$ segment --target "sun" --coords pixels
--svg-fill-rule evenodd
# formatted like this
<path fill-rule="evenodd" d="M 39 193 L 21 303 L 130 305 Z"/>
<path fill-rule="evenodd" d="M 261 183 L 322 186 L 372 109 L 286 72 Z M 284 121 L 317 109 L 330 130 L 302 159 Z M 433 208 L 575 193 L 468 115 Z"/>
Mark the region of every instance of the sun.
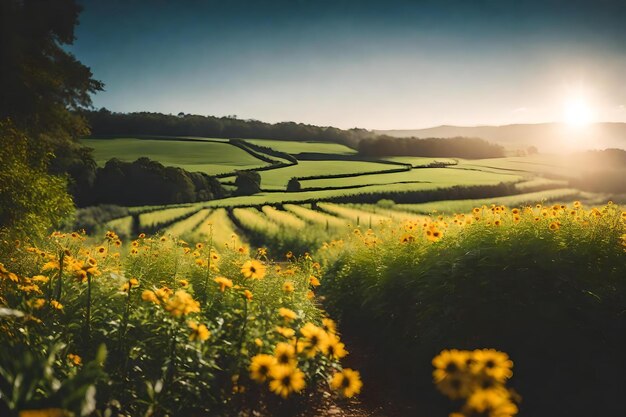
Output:
<path fill-rule="evenodd" d="M 563 109 L 563 120 L 566 125 L 573 127 L 583 127 L 589 125 L 593 120 L 593 111 L 586 101 L 581 98 L 573 98 L 566 102 Z"/>

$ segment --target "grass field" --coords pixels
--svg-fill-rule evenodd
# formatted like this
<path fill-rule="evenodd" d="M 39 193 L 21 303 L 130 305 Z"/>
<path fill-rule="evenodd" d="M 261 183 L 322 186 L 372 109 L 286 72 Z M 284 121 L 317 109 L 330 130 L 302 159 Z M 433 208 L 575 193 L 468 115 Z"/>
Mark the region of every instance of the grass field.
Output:
<path fill-rule="evenodd" d="M 422 214 L 427 214 L 435 212 L 446 213 L 457 213 L 468 212 L 473 208 L 485 205 L 498 204 L 513 207 L 517 207 L 527 205 L 533 205 L 537 203 L 561 201 L 572 201 L 580 197 L 579 190 L 568 188 L 559 189 L 528 193 L 509 196 L 495 197 L 483 199 L 451 200 L 414 204 L 403 204 L 395 205 L 393 209 Z"/>
<path fill-rule="evenodd" d="M 356 154 L 355 150 L 346 146 L 337 143 L 321 142 L 299 141 L 286 141 L 262 139 L 246 139 L 245 141 L 256 145 L 268 147 L 276 150 L 294 155 L 301 153 L 312 153 L 335 154 L 347 155 Z"/>
<path fill-rule="evenodd" d="M 323 160 L 319 161 L 301 161 L 296 165 L 285 167 L 280 169 L 270 170 L 260 172 L 261 176 L 261 187 L 268 190 L 275 189 L 285 189 L 288 181 L 295 176 L 299 178 L 322 175 L 346 175 L 364 172 L 373 172 L 398 169 L 399 166 L 373 162 L 357 161 L 348 161 Z"/>
<path fill-rule="evenodd" d="M 521 176 L 508 173 L 497 173 L 481 171 L 467 171 L 445 168 L 423 168 L 402 172 L 388 173 L 383 175 L 377 174 L 357 176 L 358 177 L 305 180 L 301 182 L 302 189 L 313 188 L 337 188 L 350 186 L 354 187 L 370 185 L 395 184 L 405 182 L 417 182 L 426 183 L 433 187 L 442 187 L 454 185 L 472 185 L 495 184 L 502 182 L 513 182 L 522 180 Z"/>
<path fill-rule="evenodd" d="M 110 158 L 117 158 L 123 161 L 133 161 L 141 157 L 146 157 L 158 161 L 164 165 L 179 167 L 192 172 L 198 171 L 213 175 L 226 173 L 241 169 L 260 168 L 268 164 L 258 159 L 241 149 L 228 143 L 220 141 L 192 141 L 158 140 L 131 138 L 116 138 L 114 139 L 84 139 L 82 143 L 94 149 L 94 156 L 98 165 L 104 165 Z"/>

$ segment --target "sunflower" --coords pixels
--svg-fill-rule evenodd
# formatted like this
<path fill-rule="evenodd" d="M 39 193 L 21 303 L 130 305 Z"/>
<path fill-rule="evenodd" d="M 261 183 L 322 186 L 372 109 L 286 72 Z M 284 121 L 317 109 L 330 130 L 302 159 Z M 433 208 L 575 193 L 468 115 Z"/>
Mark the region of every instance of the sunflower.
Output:
<path fill-rule="evenodd" d="M 297 318 L 297 314 L 292 310 L 287 308 L 281 307 L 278 311 L 279 315 L 288 322 L 293 320 Z"/>
<path fill-rule="evenodd" d="M 330 318 L 326 317 L 322 319 L 322 323 L 324 330 L 330 334 L 335 334 L 337 331 L 337 327 L 336 323 Z"/>
<path fill-rule="evenodd" d="M 439 391 L 450 398 L 454 400 L 468 397 L 474 391 L 474 380 L 467 373 L 461 372 L 457 372 L 459 373 L 449 374 L 435 384 Z"/>
<path fill-rule="evenodd" d="M 295 330 L 292 329 L 287 327 L 277 326 L 275 329 L 275 331 L 281 335 L 286 338 L 290 338 L 294 336 L 295 336 Z"/>
<path fill-rule="evenodd" d="M 247 301 L 251 301 L 253 298 L 253 294 L 250 290 L 246 289 L 247 290 L 244 290 L 243 294 Z"/>
<path fill-rule="evenodd" d="M 309 282 L 311 286 L 316 287 L 320 285 L 321 285 L 319 279 L 316 277 L 312 275 L 309 278 Z"/>
<path fill-rule="evenodd" d="M 345 344 L 341 342 L 339 338 L 334 334 L 330 333 L 332 334 L 328 334 L 327 343 L 327 349 L 326 354 L 332 359 L 339 360 L 346 356 L 348 352 L 345 348 Z"/>
<path fill-rule="evenodd" d="M 159 302 L 157 297 L 154 291 L 148 290 L 144 290 L 142 293 L 141 297 L 143 301 L 152 302 L 156 304 Z"/>
<path fill-rule="evenodd" d="M 332 376 L 330 385 L 334 390 L 338 391 L 341 396 L 348 398 L 350 398 L 357 394 L 359 394 L 362 386 L 363 385 L 361 381 L 359 372 L 348 368 L 346 368 Z"/>
<path fill-rule="evenodd" d="M 283 292 L 288 293 L 293 293 L 295 288 L 293 282 L 289 281 L 285 281 L 282 286 L 282 288 Z"/>
<path fill-rule="evenodd" d="M 274 355 L 278 365 L 291 365 L 296 366 L 296 356 L 295 347 L 288 343 L 283 342 L 279 342 L 276 346 L 274 351 Z"/>
<path fill-rule="evenodd" d="M 213 280 L 219 285 L 221 293 L 222 292 L 224 292 L 226 288 L 232 288 L 233 284 L 232 280 L 222 276 L 218 276 Z"/>
<path fill-rule="evenodd" d="M 194 300 L 190 294 L 183 290 L 179 290 L 175 292 L 173 297 L 169 299 L 165 307 L 166 310 L 176 317 L 178 317 L 192 313 L 200 311 L 200 306 L 198 302 Z"/>
<path fill-rule="evenodd" d="M 56 300 L 52 300 L 51 299 L 50 304 L 54 309 L 58 310 L 62 310 L 64 307 L 63 305 Z"/>
<path fill-rule="evenodd" d="M 559 229 L 560 227 L 558 223 L 559 222 L 552 222 L 551 224 L 550 222 L 549 228 L 550 230 L 555 231 Z"/>
<path fill-rule="evenodd" d="M 513 366 L 513 362 L 511 361 L 506 353 L 497 351 L 493 349 L 483 349 L 481 350 L 475 350 L 472 355 L 473 361 L 471 367 L 472 371 L 478 374 L 483 373 L 497 381 L 502 382 L 511 377 L 513 373 L 511 369 Z"/>
<path fill-rule="evenodd" d="M 253 357 L 249 369 L 250 373 L 250 377 L 254 380 L 261 383 L 267 380 L 272 369 L 277 364 L 277 360 L 274 356 L 266 354 L 259 354 Z"/>
<path fill-rule="evenodd" d="M 465 415 L 477 415 L 489 417 L 510 417 L 516 415 L 518 411 L 517 405 L 510 401 L 508 393 L 504 388 L 496 389 L 478 390 L 471 394 L 462 410 Z"/>
<path fill-rule="evenodd" d="M 278 365 L 272 368 L 270 374 L 271 380 L 269 384 L 270 390 L 281 397 L 286 398 L 293 392 L 301 392 L 305 386 L 304 373 L 297 368 L 292 366 Z"/>
<path fill-rule="evenodd" d="M 192 333 L 188 336 L 190 341 L 205 341 L 210 338 L 211 334 L 207 327 L 203 324 L 199 324 L 194 321 L 188 321 L 188 327 L 192 329 Z"/>
<path fill-rule="evenodd" d="M 436 384 L 449 376 L 465 372 L 468 363 L 470 359 L 470 352 L 453 349 L 451 350 L 444 350 L 431 361 L 435 369 L 433 372 L 433 377 Z"/>
<path fill-rule="evenodd" d="M 70 353 L 70 354 L 67 355 L 68 360 L 75 366 L 81 365 L 82 361 L 81 357 L 78 355 Z"/>
<path fill-rule="evenodd" d="M 323 329 L 317 326 L 312 323 L 308 322 L 299 330 L 303 337 L 302 341 L 303 350 L 307 355 L 309 357 L 314 357 L 317 352 L 327 353 L 328 345 L 328 335 Z"/>
<path fill-rule="evenodd" d="M 257 279 L 261 279 L 265 276 L 266 272 L 266 267 L 260 262 L 256 260 L 247 260 L 243 265 L 241 269 L 242 274 L 247 278 Z"/>

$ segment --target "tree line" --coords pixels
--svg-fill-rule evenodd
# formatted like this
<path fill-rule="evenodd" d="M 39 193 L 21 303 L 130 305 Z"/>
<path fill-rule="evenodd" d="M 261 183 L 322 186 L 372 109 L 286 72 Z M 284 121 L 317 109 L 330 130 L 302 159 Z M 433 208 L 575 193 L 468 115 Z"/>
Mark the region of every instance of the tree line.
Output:
<path fill-rule="evenodd" d="M 112 112 L 105 108 L 97 110 L 89 110 L 83 109 L 79 112 L 88 122 L 91 127 L 92 134 L 97 136 L 118 135 L 152 135 L 175 136 L 192 136 L 226 138 L 240 138 L 244 139 L 259 138 L 281 140 L 302 140 L 341 143 L 353 148 L 363 139 L 375 136 L 371 131 L 356 128 L 345 130 L 333 127 L 323 127 L 301 123 L 289 122 L 282 122 L 273 124 L 250 119 L 245 120 L 230 116 L 220 117 L 196 115 L 180 113 L 176 115 L 148 112 L 142 112 L 124 113 Z"/>
<path fill-rule="evenodd" d="M 358 147 L 359 154 L 366 156 L 409 156 L 432 157 L 454 157 L 470 159 L 492 158 L 505 157 L 505 152 L 504 147 L 491 143 L 479 138 L 456 137 L 454 138 L 429 138 L 421 139 L 413 137 L 407 138 L 398 138 L 387 136 L 378 136 L 380 137 L 366 139 L 359 142 Z"/>

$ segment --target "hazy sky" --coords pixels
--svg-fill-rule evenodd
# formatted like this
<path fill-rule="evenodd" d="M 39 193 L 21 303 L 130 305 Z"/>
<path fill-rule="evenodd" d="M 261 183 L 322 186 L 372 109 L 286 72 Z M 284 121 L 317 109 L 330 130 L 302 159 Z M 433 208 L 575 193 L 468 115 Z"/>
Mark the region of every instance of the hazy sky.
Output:
<path fill-rule="evenodd" d="M 69 49 L 106 84 L 105 91 L 94 96 L 94 105 L 116 111 L 141 111 L 178 112 L 257 119 L 270 122 L 293 121 L 347 128 L 358 126 L 371 129 L 416 128 L 445 124 L 470 125 L 562 121 L 564 107 L 580 101 L 596 121 L 626 121 L 626 0 L 564 1 L 483 0 L 379 1 L 356 0 L 216 1 L 195 1 L 85 0 L 75 44 Z"/>

